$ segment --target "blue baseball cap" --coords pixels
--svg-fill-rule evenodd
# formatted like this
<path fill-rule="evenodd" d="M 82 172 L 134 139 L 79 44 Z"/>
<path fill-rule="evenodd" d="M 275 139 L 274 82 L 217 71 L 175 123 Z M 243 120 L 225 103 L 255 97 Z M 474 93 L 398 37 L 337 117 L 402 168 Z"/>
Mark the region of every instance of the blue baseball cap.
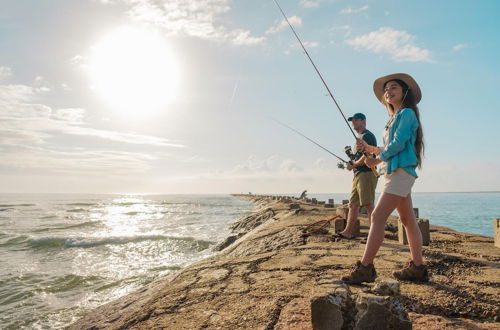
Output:
<path fill-rule="evenodd" d="M 366 116 L 362 113 L 355 113 L 353 116 L 348 118 L 348 121 L 352 121 L 354 119 L 366 119 Z"/>

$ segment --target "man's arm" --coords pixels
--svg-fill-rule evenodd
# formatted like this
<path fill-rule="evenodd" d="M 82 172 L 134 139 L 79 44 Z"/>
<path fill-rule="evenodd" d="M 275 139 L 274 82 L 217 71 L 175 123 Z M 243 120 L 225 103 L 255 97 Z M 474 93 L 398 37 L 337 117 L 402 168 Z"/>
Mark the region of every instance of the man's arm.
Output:
<path fill-rule="evenodd" d="M 360 159 L 353 161 L 352 160 L 352 165 L 350 164 L 348 164 L 346 168 L 350 171 L 351 170 L 354 168 L 365 165 L 364 163 L 365 159 L 365 158 L 364 154 Z"/>

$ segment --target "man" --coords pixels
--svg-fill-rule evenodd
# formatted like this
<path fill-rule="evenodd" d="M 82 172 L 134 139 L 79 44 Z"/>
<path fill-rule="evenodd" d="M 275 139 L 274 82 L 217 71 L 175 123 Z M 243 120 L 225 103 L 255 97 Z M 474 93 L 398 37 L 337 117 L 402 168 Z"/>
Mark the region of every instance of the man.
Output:
<path fill-rule="evenodd" d="M 374 208 L 375 191 L 378 179 L 374 174 L 371 168 L 367 167 L 364 161 L 365 157 L 361 152 L 357 151 L 352 165 L 347 165 L 347 170 L 353 170 L 354 175 L 349 205 L 349 210 L 346 228 L 333 236 L 337 238 L 349 239 L 353 238 L 353 233 L 359 212 L 360 206 L 364 206 L 367 211 L 369 220 L 371 218 L 371 214 Z M 376 146 L 376 138 L 370 131 L 366 129 L 366 116 L 361 113 L 357 113 L 347 119 L 351 121 L 353 129 L 358 133 L 360 137 L 370 145 Z"/>

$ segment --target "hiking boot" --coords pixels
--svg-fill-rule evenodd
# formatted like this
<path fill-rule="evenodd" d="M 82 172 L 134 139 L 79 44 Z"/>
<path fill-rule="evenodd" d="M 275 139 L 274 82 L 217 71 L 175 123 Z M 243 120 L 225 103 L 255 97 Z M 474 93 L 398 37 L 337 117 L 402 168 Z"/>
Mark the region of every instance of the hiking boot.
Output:
<path fill-rule="evenodd" d="M 347 276 L 342 277 L 342 281 L 348 284 L 359 284 L 363 282 L 374 282 L 377 275 L 375 268 L 373 264 L 367 266 L 363 266 L 361 262 L 357 261 L 351 273 Z"/>
<path fill-rule="evenodd" d="M 399 271 L 393 272 L 393 276 L 397 279 L 407 281 L 426 282 L 429 280 L 429 276 L 427 268 L 425 265 L 416 266 L 411 260 L 406 267 Z"/>

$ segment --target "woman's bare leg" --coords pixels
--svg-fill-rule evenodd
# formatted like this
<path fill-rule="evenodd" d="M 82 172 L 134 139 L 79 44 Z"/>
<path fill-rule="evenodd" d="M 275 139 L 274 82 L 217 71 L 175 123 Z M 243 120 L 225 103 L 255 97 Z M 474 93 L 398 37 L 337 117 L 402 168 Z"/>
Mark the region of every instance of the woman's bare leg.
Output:
<path fill-rule="evenodd" d="M 413 209 L 411 194 L 410 194 L 402 200 L 397 207 L 400 219 L 402 223 L 406 229 L 406 233 L 408 240 L 410 248 L 411 258 L 413 262 L 416 266 L 420 266 L 423 262 L 422 253 L 422 237 L 421 232 L 416 221 L 415 215 Z"/>
<path fill-rule="evenodd" d="M 384 192 L 380 197 L 376 206 L 371 215 L 371 224 L 366 247 L 364 253 L 361 263 L 365 266 L 372 264 L 375 257 L 384 239 L 385 225 L 388 217 L 396 208 L 404 198 L 396 195 Z"/>

